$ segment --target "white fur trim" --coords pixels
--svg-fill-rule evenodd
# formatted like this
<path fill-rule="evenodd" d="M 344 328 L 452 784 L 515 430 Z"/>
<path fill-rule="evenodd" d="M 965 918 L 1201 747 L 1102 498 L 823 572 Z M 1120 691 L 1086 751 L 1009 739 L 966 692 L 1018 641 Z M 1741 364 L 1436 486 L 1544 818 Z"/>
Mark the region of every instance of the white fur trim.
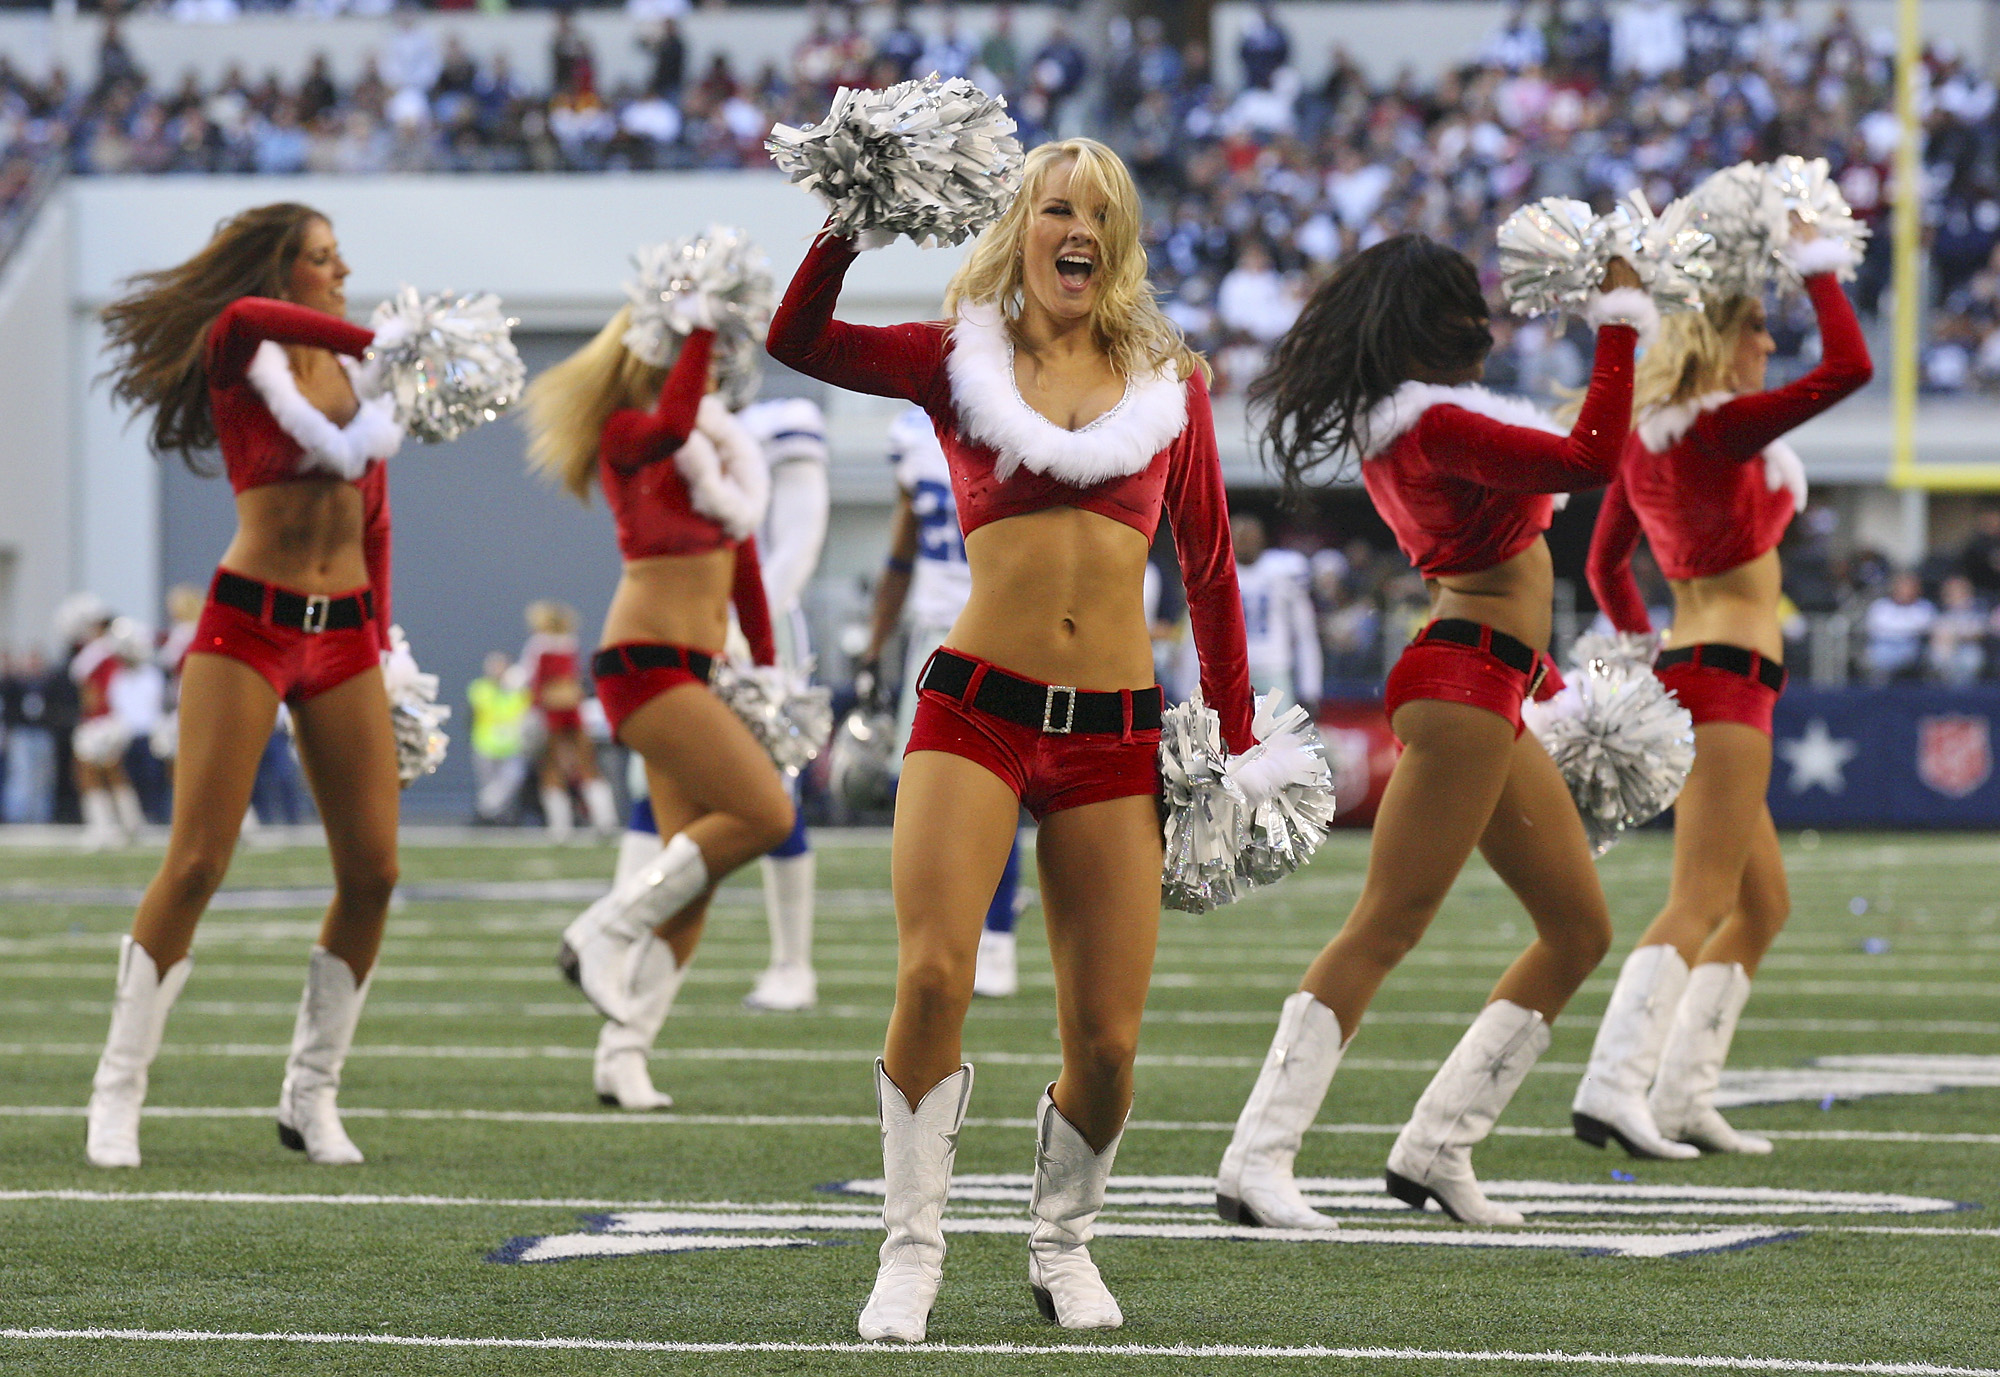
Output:
<path fill-rule="evenodd" d="M 1409 380 L 1371 409 L 1363 424 L 1363 458 L 1373 458 L 1419 422 L 1423 414 L 1434 406 L 1449 405 L 1489 417 L 1504 424 L 1555 434 L 1569 433 L 1543 410 L 1522 399 L 1496 394 L 1477 384 L 1446 386 Z"/>
<path fill-rule="evenodd" d="M 1851 245 L 1845 241 L 1829 238 L 1817 238 L 1788 244 L 1782 249 L 1786 261 L 1802 278 L 1828 272 L 1838 272 L 1851 270 L 1858 266 L 1857 257 Z"/>
<path fill-rule="evenodd" d="M 1765 478 L 1768 490 L 1775 493 L 1781 490 L 1789 490 L 1794 500 L 1794 512 L 1804 512 L 1809 489 L 1803 460 L 1790 445 L 1781 439 L 1772 441 L 1762 452 L 1765 468 Z"/>
<path fill-rule="evenodd" d="M 351 481 L 361 476 L 370 460 L 394 456 L 403 440 L 403 430 L 395 421 L 393 397 L 361 398 L 355 416 L 343 427 L 336 424 L 301 394 L 283 347 L 267 339 L 261 342 L 247 369 L 247 377 L 282 430 L 302 447 L 301 471 L 320 469 Z M 343 355 L 338 358 L 360 395 L 360 367 Z"/>
<path fill-rule="evenodd" d="M 1584 306 L 1583 319 L 1594 331 L 1612 323 L 1630 325 L 1637 331 L 1641 347 L 1650 344 L 1657 334 L 1659 326 L 1659 311 L 1649 294 L 1640 289 L 1627 287 L 1597 294 Z"/>
<path fill-rule="evenodd" d="M 1656 453 L 1664 452 L 1678 442 L 1701 414 L 1715 409 L 1733 399 L 1735 394 L 1725 391 L 1717 391 L 1702 395 L 1680 404 L 1653 408 L 1644 414 L 1637 423 L 1636 430 L 1647 448 Z"/>
<path fill-rule="evenodd" d="M 1330 774 L 1323 758 L 1309 754 L 1308 747 L 1319 742 L 1318 733 L 1304 709 L 1296 706 L 1279 713 L 1279 695 L 1274 691 L 1256 700 L 1252 731 L 1259 743 L 1243 754 L 1229 757 L 1224 766 L 1231 780 L 1242 789 L 1252 810 L 1289 788 L 1314 786 L 1330 787 Z"/>
<path fill-rule="evenodd" d="M 1013 372 L 1013 350 L 996 306 L 971 303 L 960 308 L 947 364 L 953 399 L 965 436 L 996 451 L 995 477 L 1004 482 L 1020 467 L 1082 488 L 1143 472 L 1158 453 L 1178 437 L 1187 424 L 1186 385 L 1169 369 L 1145 379 L 1130 379 L 1121 402 L 1092 423 L 1076 431 L 1065 430 L 1034 410 L 1021 396 Z"/>
<path fill-rule="evenodd" d="M 687 484 L 693 509 L 719 523 L 733 539 L 741 540 L 753 533 L 764 519 L 770 497 L 770 477 L 754 439 L 716 394 L 705 395 L 698 407 L 696 429 L 674 457 L 676 467 Z"/>

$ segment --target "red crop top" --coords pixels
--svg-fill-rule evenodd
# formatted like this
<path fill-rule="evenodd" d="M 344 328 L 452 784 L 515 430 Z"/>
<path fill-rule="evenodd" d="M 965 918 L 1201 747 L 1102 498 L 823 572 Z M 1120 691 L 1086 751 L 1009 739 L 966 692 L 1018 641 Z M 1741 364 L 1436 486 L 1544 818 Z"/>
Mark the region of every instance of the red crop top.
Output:
<path fill-rule="evenodd" d="M 372 331 L 327 313 L 274 299 L 242 296 L 226 306 L 209 329 L 207 349 L 209 404 L 227 474 L 236 494 L 276 483 L 331 476 L 331 470 L 315 462 L 293 431 L 298 428 L 320 431 L 368 451 L 392 452 L 401 435 L 386 418 L 387 402 L 365 402 L 348 428 L 338 427 L 299 395 L 287 372 L 276 384 L 288 390 L 277 401 L 293 425 L 288 429 L 250 375 L 262 343 L 320 348 L 351 357 L 362 356 L 375 337 Z M 391 531 L 386 469 L 379 457 L 368 459 L 359 476 L 351 479 L 364 501 L 363 551 L 383 645 L 391 622 Z"/>
<path fill-rule="evenodd" d="M 730 547 L 735 550 L 732 602 L 755 663 L 766 667 L 776 662 L 775 640 L 754 537 L 733 538 L 721 522 L 695 509 L 695 493 L 676 458 L 696 434 L 698 417 L 707 388 L 714 333 L 696 329 L 683 344 L 651 411 L 620 407 L 607 418 L 600 435 L 599 480 L 615 519 L 619 549 L 624 560 L 696 555 Z M 753 452 L 725 457 L 747 465 L 762 466 L 762 456 Z M 755 446 L 746 434 L 738 443 Z"/>
<path fill-rule="evenodd" d="M 1621 632 L 1650 632 L 1650 618 L 1629 566 L 1642 529 L 1666 578 L 1680 580 L 1718 576 L 1757 558 L 1777 545 L 1795 513 L 1793 492 L 1768 481 L 1764 454 L 1782 435 L 1856 391 L 1873 376 L 1865 340 L 1847 296 L 1831 272 L 1805 277 L 1821 334 L 1823 359 L 1810 373 L 1779 389 L 1731 398 L 1722 394 L 1650 413 L 1626 441 L 1618 475 L 1607 492 L 1595 526 L 1587 564 L 1588 581 L 1601 608 Z"/>
<path fill-rule="evenodd" d="M 1600 487 L 1614 475 L 1629 422 L 1637 329 L 1625 324 L 1607 324 L 1599 329 L 1592 378 L 1575 425 L 1566 435 L 1533 406 L 1473 386 L 1449 387 L 1408 381 L 1370 413 L 1362 479 L 1372 501 L 1412 563 L 1426 578 L 1479 572 L 1505 562 L 1539 539 L 1552 520 L 1551 494 Z"/>
<path fill-rule="evenodd" d="M 767 346 L 773 357 L 805 374 L 849 390 L 913 401 L 928 412 L 948 462 L 959 521 L 965 534 L 991 522 L 1064 505 L 1089 511 L 1131 527 L 1151 540 L 1164 507 L 1170 520 L 1186 588 L 1205 700 L 1216 709 L 1230 751 L 1241 754 L 1254 743 L 1243 616 L 1208 393 L 1199 372 L 1182 382 L 1169 375 L 1129 385 L 1125 398 L 1106 416 L 1077 432 L 1064 431 L 1030 409 L 1015 388 L 1010 350 L 993 311 L 967 307 L 959 322 L 917 322 L 888 327 L 857 326 L 832 316 L 845 273 L 857 254 L 851 241 L 823 233 L 813 245 L 773 318 Z"/>

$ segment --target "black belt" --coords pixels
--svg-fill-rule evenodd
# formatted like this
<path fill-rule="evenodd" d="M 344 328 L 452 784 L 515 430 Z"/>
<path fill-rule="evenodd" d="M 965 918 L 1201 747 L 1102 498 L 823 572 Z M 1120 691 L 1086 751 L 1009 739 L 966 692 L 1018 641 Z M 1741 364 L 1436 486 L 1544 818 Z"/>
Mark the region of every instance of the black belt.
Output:
<path fill-rule="evenodd" d="M 1773 661 L 1754 651 L 1723 643 L 1704 643 L 1661 651 L 1654 662 L 1656 669 L 1669 668 L 1677 664 L 1691 663 L 1760 682 L 1775 693 L 1783 693 L 1788 676 L 1782 663 Z"/>
<path fill-rule="evenodd" d="M 301 594 L 254 580 L 225 570 L 218 570 L 210 591 L 214 601 L 281 628 L 315 634 L 323 631 L 359 629 L 374 619 L 372 590 L 340 597 Z"/>
<path fill-rule="evenodd" d="M 981 712 L 1049 734 L 1124 734 L 1128 727 L 1126 701 L 1130 703 L 1129 727 L 1133 731 L 1156 731 L 1162 723 L 1162 692 L 1158 686 L 1126 691 L 1083 691 L 1071 686 L 1049 685 L 1015 676 L 987 665 L 969 702 L 965 697 L 981 664 L 942 649 L 934 654 L 919 680 L 918 689 L 938 691 Z"/>
<path fill-rule="evenodd" d="M 1532 647 L 1516 638 L 1472 620 L 1451 618 L 1432 621 L 1416 637 L 1417 642 L 1442 641 L 1486 650 L 1506 666 L 1524 674 L 1533 674 L 1541 658 Z"/>
<path fill-rule="evenodd" d="M 593 677 L 598 679 L 656 669 L 686 669 L 704 682 L 710 679 L 714 657 L 706 653 L 668 644 L 640 643 L 608 647 L 593 654 L 591 664 Z"/>

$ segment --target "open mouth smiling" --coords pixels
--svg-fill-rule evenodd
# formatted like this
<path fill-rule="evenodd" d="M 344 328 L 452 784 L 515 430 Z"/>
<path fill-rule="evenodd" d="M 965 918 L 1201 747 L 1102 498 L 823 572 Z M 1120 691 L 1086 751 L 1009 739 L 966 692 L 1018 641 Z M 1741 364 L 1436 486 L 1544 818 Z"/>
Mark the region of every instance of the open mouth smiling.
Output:
<path fill-rule="evenodd" d="M 1070 290 L 1080 291 L 1087 287 L 1094 273 L 1096 262 L 1088 256 L 1074 253 L 1066 253 L 1057 257 L 1055 266 L 1058 276 L 1063 285 Z"/>

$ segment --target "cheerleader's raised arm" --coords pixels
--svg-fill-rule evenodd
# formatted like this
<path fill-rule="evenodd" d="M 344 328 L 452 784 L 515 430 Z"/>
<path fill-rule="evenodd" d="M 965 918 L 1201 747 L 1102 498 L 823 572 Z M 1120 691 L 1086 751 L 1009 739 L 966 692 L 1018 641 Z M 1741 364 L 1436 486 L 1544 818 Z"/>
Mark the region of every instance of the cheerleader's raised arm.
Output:
<path fill-rule="evenodd" d="M 649 411 L 631 407 L 617 409 L 606 421 L 601 436 L 603 462 L 623 472 L 672 457 L 696 430 L 699 405 L 708 388 L 715 332 L 701 328 L 690 333 L 662 384 L 656 405 Z"/>
<path fill-rule="evenodd" d="M 885 327 L 857 325 L 835 319 L 834 313 L 845 274 L 860 253 L 853 241 L 824 230 L 816 237 L 773 316 L 766 347 L 774 359 L 804 374 L 846 390 L 913 401 L 937 418 L 941 407 L 950 407 L 950 394 L 944 366 L 950 331 L 948 322 L 914 322 Z"/>

